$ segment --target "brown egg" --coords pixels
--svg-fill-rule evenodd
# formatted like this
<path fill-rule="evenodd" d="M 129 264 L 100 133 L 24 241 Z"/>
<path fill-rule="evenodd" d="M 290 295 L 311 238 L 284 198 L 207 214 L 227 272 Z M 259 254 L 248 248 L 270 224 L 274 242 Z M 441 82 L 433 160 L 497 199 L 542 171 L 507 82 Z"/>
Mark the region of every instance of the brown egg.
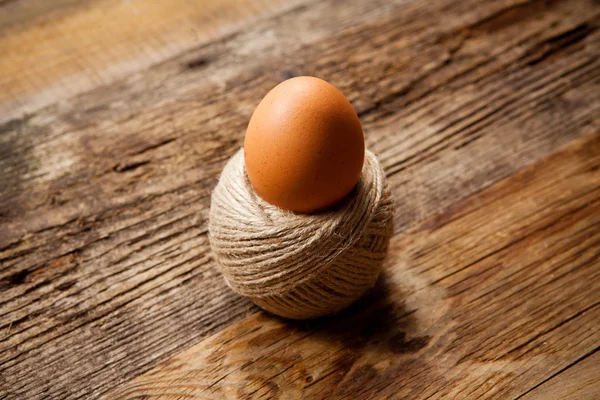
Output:
<path fill-rule="evenodd" d="M 313 212 L 330 207 L 350 193 L 360 179 L 364 158 L 364 137 L 359 119 L 351 104 L 333 85 L 315 77 L 296 77 L 283 82 L 270 91 L 258 105 L 248 125 L 244 147 L 246 170 L 251 183 L 259 196 L 269 203 L 281 208 L 297 212 Z"/>

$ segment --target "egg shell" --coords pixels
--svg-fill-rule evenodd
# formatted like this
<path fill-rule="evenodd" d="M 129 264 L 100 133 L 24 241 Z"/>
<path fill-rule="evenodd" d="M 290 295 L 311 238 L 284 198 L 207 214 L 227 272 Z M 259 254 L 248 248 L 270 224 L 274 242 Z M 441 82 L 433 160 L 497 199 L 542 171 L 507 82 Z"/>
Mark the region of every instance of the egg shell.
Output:
<path fill-rule="evenodd" d="M 332 206 L 349 194 L 359 181 L 363 165 L 365 149 L 363 132 L 358 116 L 349 101 L 332 85 L 323 80 L 313 77 L 297 77 L 282 82 L 270 91 L 258 105 L 248 125 L 244 146 L 245 164 L 248 177 L 257 194 L 267 202 L 284 209 L 299 212 L 315 212 Z"/>

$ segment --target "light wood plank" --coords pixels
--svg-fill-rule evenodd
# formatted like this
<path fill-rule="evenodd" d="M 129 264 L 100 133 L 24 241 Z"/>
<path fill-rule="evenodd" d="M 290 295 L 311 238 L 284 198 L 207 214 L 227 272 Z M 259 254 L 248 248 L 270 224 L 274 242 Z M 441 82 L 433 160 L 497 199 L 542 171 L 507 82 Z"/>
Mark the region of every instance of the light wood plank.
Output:
<path fill-rule="evenodd" d="M 74 1 L 18 0 L 0 4 L 0 123 L 72 96 L 143 70 L 151 65 L 215 39 L 229 34 L 258 19 L 288 10 L 302 3 L 294 0 L 263 0 L 248 2 L 239 0 L 211 1 L 172 0 L 167 2 L 150 0 L 108 0 Z"/>
<path fill-rule="evenodd" d="M 560 372 L 557 376 L 551 378 L 522 398 L 525 400 L 584 400 L 596 398 L 600 392 L 600 352 L 596 351 L 582 360 L 569 367 L 564 371 Z"/>

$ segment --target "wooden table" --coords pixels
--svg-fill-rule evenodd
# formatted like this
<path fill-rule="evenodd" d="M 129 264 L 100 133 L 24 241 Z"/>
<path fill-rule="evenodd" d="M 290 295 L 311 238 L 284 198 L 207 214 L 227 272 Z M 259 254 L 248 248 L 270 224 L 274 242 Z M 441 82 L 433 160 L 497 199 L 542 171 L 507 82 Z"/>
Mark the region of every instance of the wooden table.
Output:
<path fill-rule="evenodd" d="M 515 0 L 283 1 L 219 2 L 123 0 L 11 0 L 0 2 L 0 394 L 2 399 L 148 399 L 228 398 L 600 399 L 600 29 L 600 2 L 592 0 L 535 1 Z M 227 288 L 210 253 L 206 232 L 210 193 L 226 160 L 241 146 L 247 121 L 260 99 L 279 81 L 297 75 L 316 75 L 333 83 L 352 101 L 363 123 L 368 147 L 381 157 L 396 201 L 395 232 L 382 278 L 370 295 L 339 316 L 308 322 L 291 322 L 268 315 Z"/>

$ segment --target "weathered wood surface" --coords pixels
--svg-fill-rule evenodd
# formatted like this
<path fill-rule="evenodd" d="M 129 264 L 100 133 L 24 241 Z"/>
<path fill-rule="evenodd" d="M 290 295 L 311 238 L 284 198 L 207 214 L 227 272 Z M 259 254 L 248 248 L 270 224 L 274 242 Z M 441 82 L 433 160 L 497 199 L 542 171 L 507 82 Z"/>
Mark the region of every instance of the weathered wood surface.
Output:
<path fill-rule="evenodd" d="M 564 399 L 581 400 L 593 399 L 598 397 L 599 378 L 600 352 L 596 352 L 585 359 L 578 362 L 563 373 L 558 377 L 548 380 L 523 397 L 526 400 L 536 399 L 545 400 L 560 400 Z"/>
<path fill-rule="evenodd" d="M 574 362 L 593 358 L 600 348 L 600 195 L 600 134 L 578 142 L 550 158 L 462 202 L 442 214 L 424 222 L 415 231 L 394 243 L 383 278 L 371 297 L 336 319 L 307 322 L 290 322 L 259 313 L 237 323 L 175 357 L 114 393 L 115 398 L 183 397 L 192 398 L 249 398 L 285 394 L 290 398 L 388 398 L 518 398 L 556 373 L 567 373 Z M 590 367 L 595 390 L 600 389 L 600 364 Z"/>
<path fill-rule="evenodd" d="M 113 397 L 190 392 L 213 397 L 240 392 L 306 394 L 340 390 L 337 394 L 407 394 L 417 397 L 469 394 L 492 396 L 541 395 L 596 351 L 598 326 L 598 173 L 600 102 L 600 5 L 590 0 L 538 1 L 403 1 L 392 2 L 324 1 L 288 6 L 274 16 L 243 26 L 238 32 L 174 56 L 170 52 L 162 63 L 0 125 L 0 398 L 66 398 Z M 239 148 L 249 116 L 261 97 L 280 80 L 298 74 L 314 74 L 335 83 L 354 103 L 365 128 L 368 147 L 380 154 L 396 199 L 396 235 L 380 291 L 338 320 L 297 325 L 271 318 L 231 292 L 215 270 L 206 239 L 206 218 L 211 190 L 226 159 Z M 585 368 L 592 390 L 597 387 L 593 366 Z M 127 383 L 175 354 L 171 362 Z M 234 339 L 235 333 L 255 338 L 254 343 Z"/>

